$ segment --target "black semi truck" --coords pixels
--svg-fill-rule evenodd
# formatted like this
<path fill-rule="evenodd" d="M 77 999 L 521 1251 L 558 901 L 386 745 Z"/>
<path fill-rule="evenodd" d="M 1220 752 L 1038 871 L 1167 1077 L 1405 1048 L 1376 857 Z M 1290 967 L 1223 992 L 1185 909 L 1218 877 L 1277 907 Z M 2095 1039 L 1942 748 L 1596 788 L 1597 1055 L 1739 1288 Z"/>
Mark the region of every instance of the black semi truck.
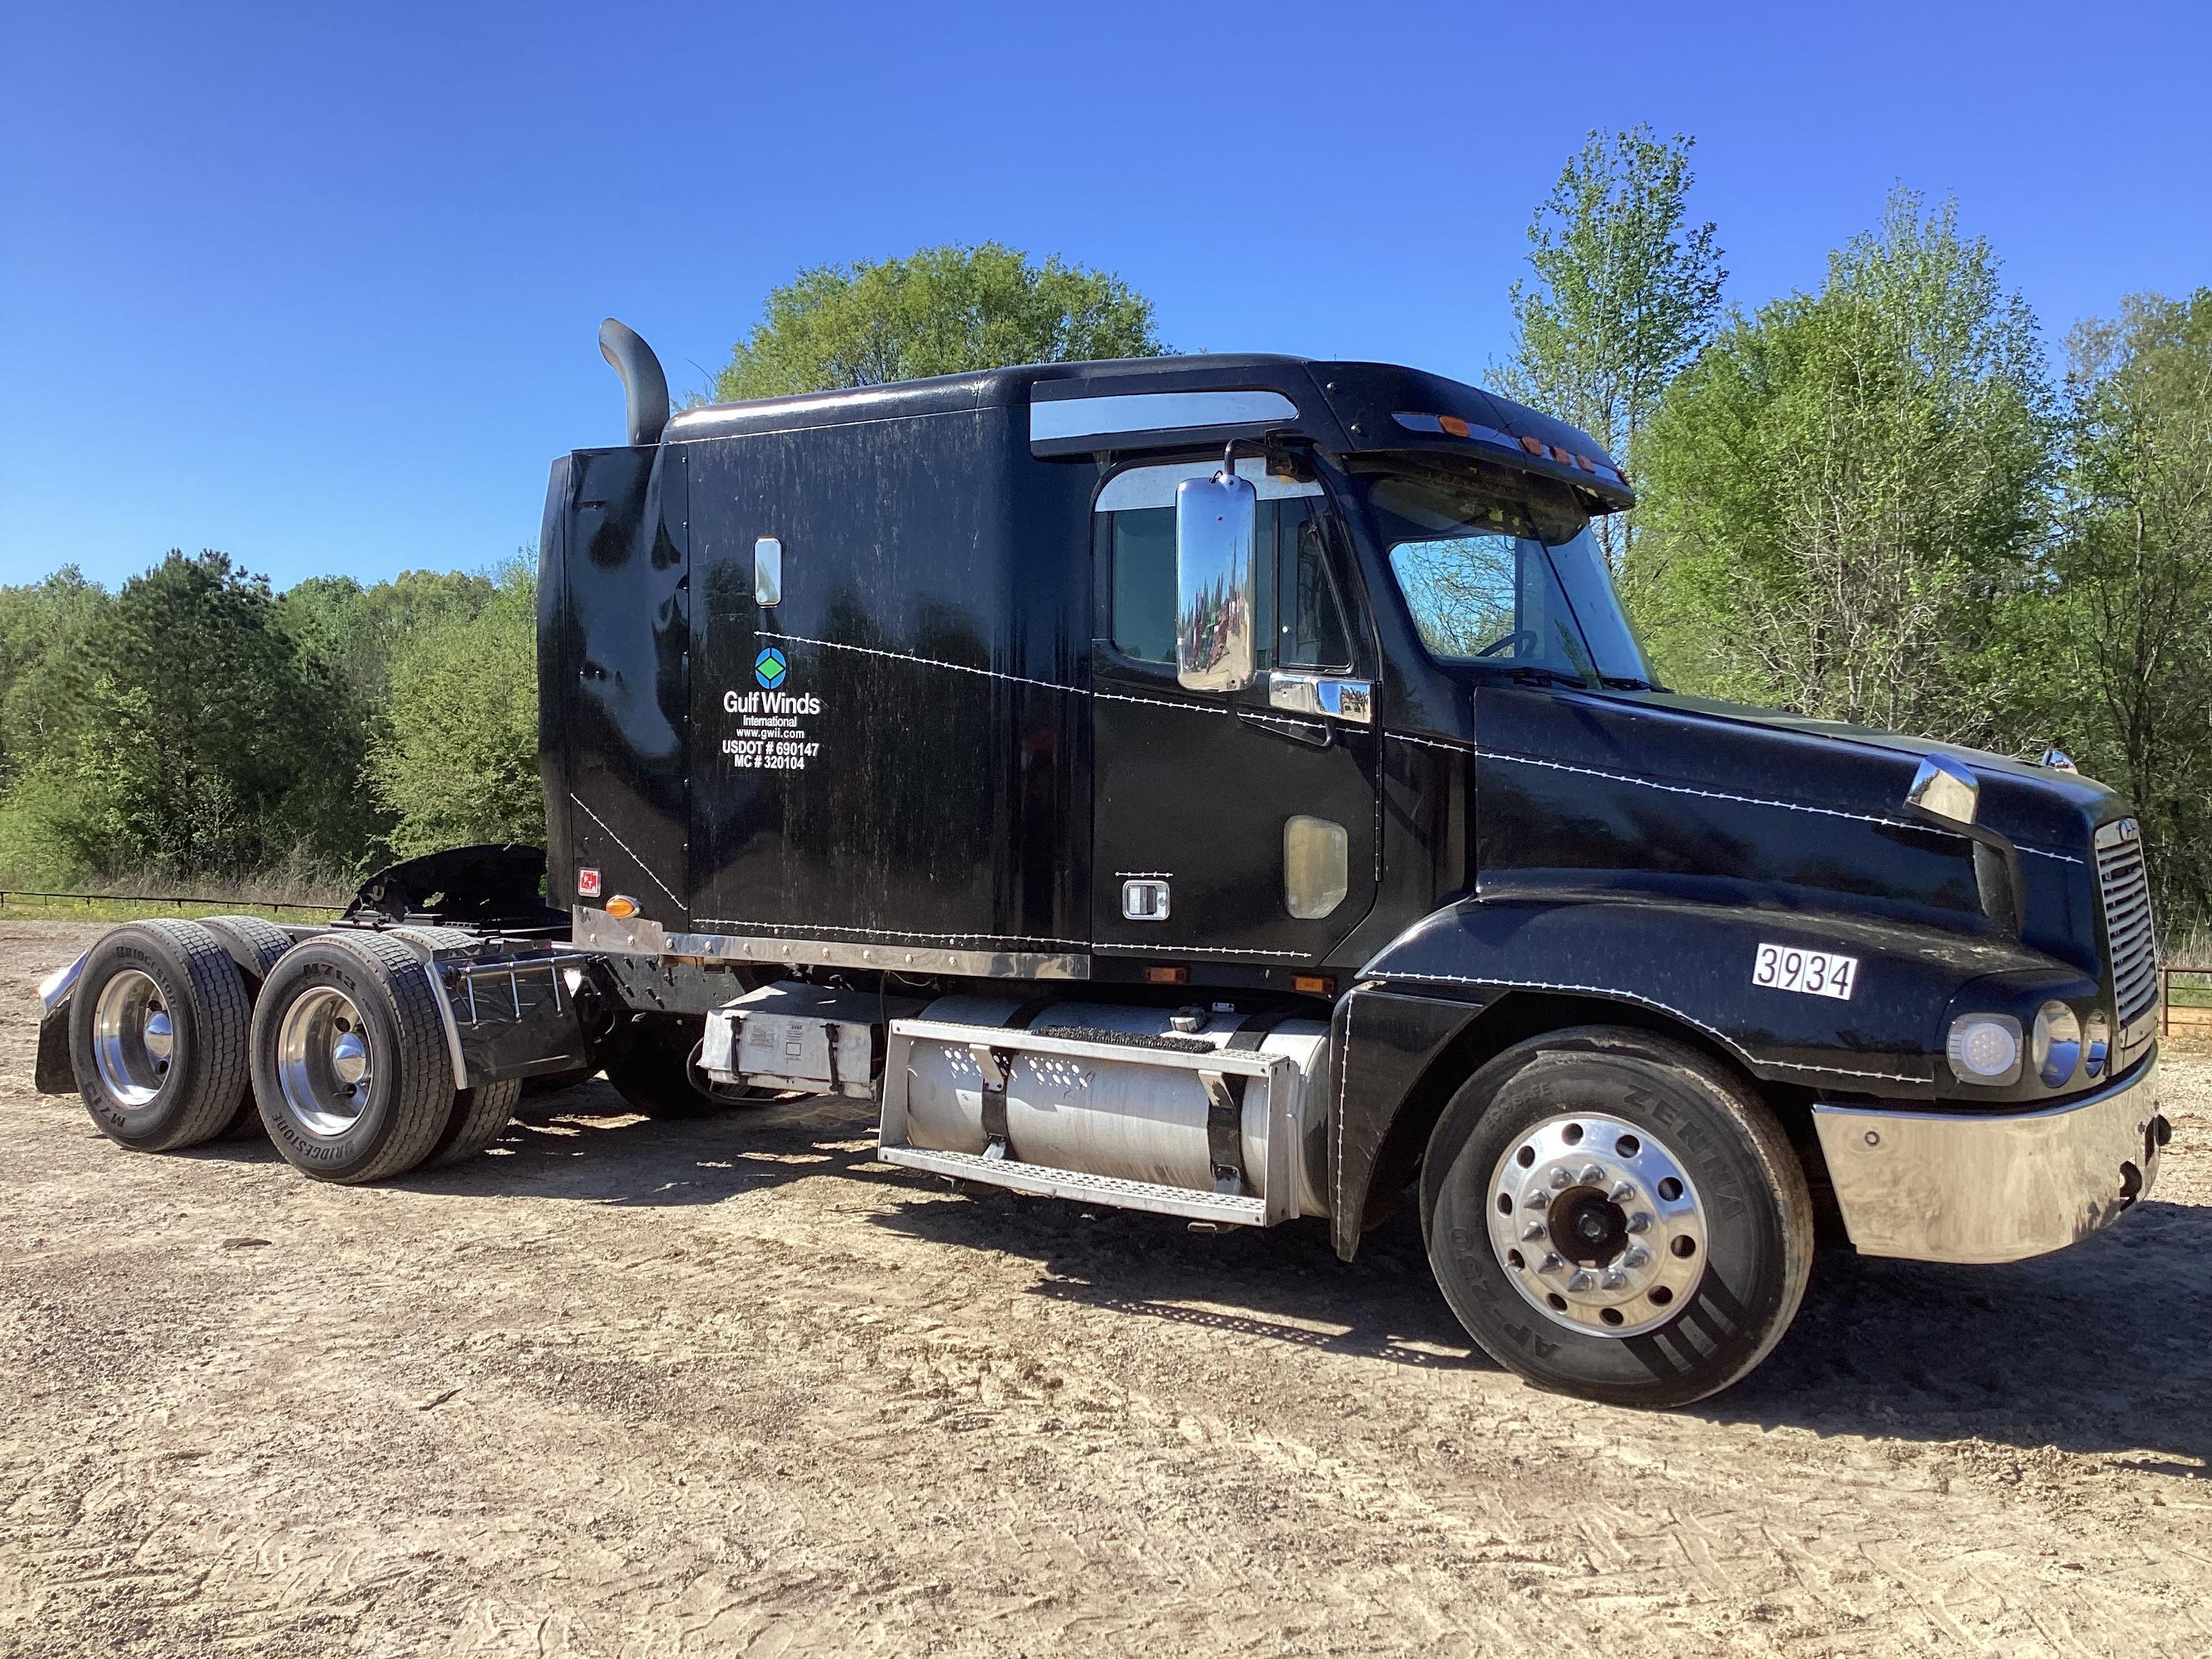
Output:
<path fill-rule="evenodd" d="M 877 1103 L 882 1160 L 945 1177 L 1231 1227 L 1320 1218 L 1345 1260 L 1397 1202 L 1414 1201 L 1443 1294 L 1484 1350 L 1540 1384 L 1620 1404 L 1679 1405 L 1727 1387 L 1770 1352 L 1800 1305 L 1817 1233 L 1890 1257 L 1995 1263 L 2058 1249 L 2106 1225 L 2150 1188 L 2170 1130 L 2155 1102 L 2157 974 L 2142 848 L 2124 804 L 2053 752 L 2039 764 L 1669 693 L 1654 683 L 1589 527 L 1632 503 L 1630 479 L 1587 434 L 1474 387 L 1397 366 L 1231 355 L 1036 366 L 670 414 L 661 369 L 641 339 L 610 320 L 600 343 L 628 391 L 629 441 L 556 462 L 542 531 L 539 664 L 548 848 L 463 848 L 383 872 L 335 927 L 283 930 L 241 919 L 119 927 L 46 984 L 40 1086 L 76 1093 L 115 1140 L 161 1151 L 259 1123 L 306 1175 L 366 1182 L 482 1151 L 529 1084 L 605 1073 L 647 1112 L 827 1091 Z"/>

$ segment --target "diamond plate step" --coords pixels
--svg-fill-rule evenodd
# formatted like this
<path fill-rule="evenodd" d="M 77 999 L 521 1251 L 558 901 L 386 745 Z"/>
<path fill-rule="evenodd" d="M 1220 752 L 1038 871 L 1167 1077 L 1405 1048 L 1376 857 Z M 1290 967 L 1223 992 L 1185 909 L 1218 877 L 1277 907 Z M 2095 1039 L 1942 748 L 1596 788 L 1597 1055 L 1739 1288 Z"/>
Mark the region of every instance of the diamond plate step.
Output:
<path fill-rule="evenodd" d="M 1228 1224 L 1259 1226 L 1267 1224 L 1266 1203 L 1261 1198 L 1231 1196 L 984 1157 L 979 1154 L 897 1146 L 878 1147 L 876 1155 L 881 1161 L 954 1178 L 1040 1195 L 1060 1197 Z"/>

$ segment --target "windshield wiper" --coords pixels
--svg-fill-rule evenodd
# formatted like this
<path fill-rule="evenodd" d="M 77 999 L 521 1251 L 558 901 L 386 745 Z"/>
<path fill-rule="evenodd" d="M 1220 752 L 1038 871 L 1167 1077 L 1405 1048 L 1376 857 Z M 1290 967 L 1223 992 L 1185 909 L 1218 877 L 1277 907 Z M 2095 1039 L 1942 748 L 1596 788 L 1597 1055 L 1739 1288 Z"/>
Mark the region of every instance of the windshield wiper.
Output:
<path fill-rule="evenodd" d="M 1555 684 L 1585 690 L 1589 689 L 1589 682 L 1578 676 L 1544 666 L 1530 665 L 1518 665 L 1511 667 L 1509 672 L 1514 678 L 1526 684 Z"/>
<path fill-rule="evenodd" d="M 1657 691 L 1660 688 L 1652 682 L 1639 678 L 1620 677 L 1601 677 L 1600 684 L 1605 689 L 1622 690 Z"/>

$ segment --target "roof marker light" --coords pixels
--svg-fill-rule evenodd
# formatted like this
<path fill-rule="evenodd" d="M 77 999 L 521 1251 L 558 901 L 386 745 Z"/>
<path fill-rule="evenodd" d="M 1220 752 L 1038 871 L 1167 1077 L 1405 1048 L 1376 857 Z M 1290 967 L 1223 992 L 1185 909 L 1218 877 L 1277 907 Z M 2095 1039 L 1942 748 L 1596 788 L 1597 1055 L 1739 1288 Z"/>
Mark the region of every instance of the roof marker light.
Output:
<path fill-rule="evenodd" d="M 1456 416 L 1446 415 L 1437 416 L 1437 424 L 1443 431 L 1451 435 L 1463 438 L 1471 435 L 1469 423 L 1465 420 Z"/>
<path fill-rule="evenodd" d="M 1532 455 L 1542 457 L 1547 452 L 1547 447 L 1540 439 L 1523 434 L 1519 440 L 1522 447 Z"/>

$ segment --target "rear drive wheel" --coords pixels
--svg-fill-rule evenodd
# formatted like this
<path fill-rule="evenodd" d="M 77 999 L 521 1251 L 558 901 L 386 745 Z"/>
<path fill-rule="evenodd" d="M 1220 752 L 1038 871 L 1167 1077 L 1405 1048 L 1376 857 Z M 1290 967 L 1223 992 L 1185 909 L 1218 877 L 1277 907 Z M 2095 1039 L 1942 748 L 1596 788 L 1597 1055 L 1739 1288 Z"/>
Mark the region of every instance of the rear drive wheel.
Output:
<path fill-rule="evenodd" d="M 387 1178 L 415 1168 L 431 1154 L 448 1128 L 457 1093 L 442 1021 L 417 954 L 404 943 L 371 933 L 347 931 L 318 936 L 295 947 L 271 970 L 252 1020 L 253 1085 L 264 1124 L 286 1160 L 316 1179 L 356 1183 Z"/>
<path fill-rule="evenodd" d="M 95 1124 L 112 1139 L 141 1151 L 171 1151 L 203 1143 L 220 1133 L 247 1097 L 248 1002 L 238 970 L 216 935 L 194 922 L 161 921 L 128 924 L 105 934 L 88 954 L 71 997 L 70 1030 L 72 1062 L 82 1097 Z"/>
<path fill-rule="evenodd" d="M 1802 1170 L 1781 1127 L 1747 1085 L 1687 1046 L 1634 1030 L 1595 1027 L 1551 1034 L 1516 1046 L 1481 1068 L 1453 1097 L 1431 1138 L 1422 1177 L 1422 1220 L 1433 1270 L 1453 1311 L 1486 1353 L 1542 1387 L 1620 1406 L 1676 1407 L 1716 1394 L 1754 1369 L 1787 1330 L 1804 1293 L 1813 1254 L 1812 1208 Z"/>
<path fill-rule="evenodd" d="M 524 1087 L 520 1079 L 509 1079 L 457 1091 L 445 1131 L 427 1161 L 427 1167 L 440 1167 L 461 1162 L 482 1153 L 509 1123 Z"/>
<path fill-rule="evenodd" d="M 263 918 L 247 915 L 227 915 L 203 918 L 201 923 L 227 948 L 242 978 L 250 1009 L 274 964 L 292 947 L 293 939 L 283 928 Z M 258 1139 L 264 1133 L 257 1106 L 249 1090 L 242 1095 L 236 1112 L 218 1136 L 224 1140 Z"/>
<path fill-rule="evenodd" d="M 610 1082 L 634 1109 L 652 1116 L 684 1116 L 701 1114 L 722 1106 L 764 1103 L 779 1097 L 776 1091 L 713 1082 L 698 1064 L 702 1034 L 699 1022 L 647 1016 L 632 1024 L 621 1051 L 605 1063 L 605 1071 Z"/>

